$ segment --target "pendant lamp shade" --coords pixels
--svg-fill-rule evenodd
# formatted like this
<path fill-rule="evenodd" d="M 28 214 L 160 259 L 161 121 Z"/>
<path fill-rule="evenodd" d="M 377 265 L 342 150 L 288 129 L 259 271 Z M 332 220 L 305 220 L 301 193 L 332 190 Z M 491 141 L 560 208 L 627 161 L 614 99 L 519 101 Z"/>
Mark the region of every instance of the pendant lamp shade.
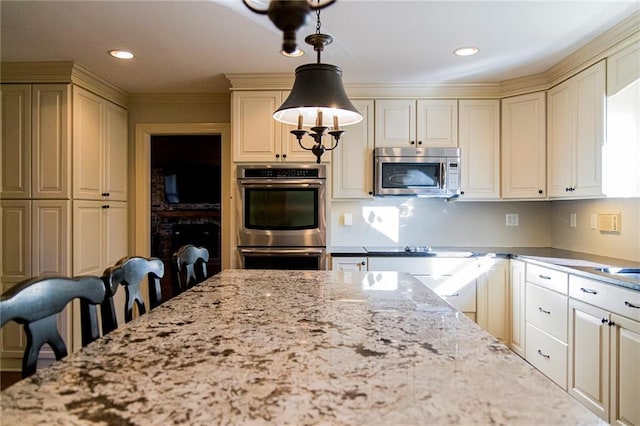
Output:
<path fill-rule="evenodd" d="M 312 63 L 296 67 L 294 85 L 287 99 L 273 114 L 273 118 L 280 122 L 300 127 L 300 116 L 302 116 L 302 126 L 306 127 L 323 126 L 330 126 L 334 124 L 336 129 L 339 122 L 340 127 L 360 122 L 364 118 L 353 105 L 347 96 L 342 83 L 342 70 L 338 66 L 321 63 Z M 316 122 L 318 119 L 325 120 L 324 124 Z"/>

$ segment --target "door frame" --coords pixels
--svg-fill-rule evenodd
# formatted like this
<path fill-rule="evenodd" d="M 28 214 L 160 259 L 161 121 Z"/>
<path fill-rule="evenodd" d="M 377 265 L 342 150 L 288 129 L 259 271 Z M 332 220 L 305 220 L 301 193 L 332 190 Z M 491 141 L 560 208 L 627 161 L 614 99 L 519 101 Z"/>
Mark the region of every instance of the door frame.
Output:
<path fill-rule="evenodd" d="M 234 224 L 234 220 L 231 211 L 232 201 L 231 192 L 232 184 L 230 123 L 143 123 L 135 125 L 135 142 L 133 183 L 132 187 L 133 211 L 130 216 L 133 239 L 130 243 L 130 252 L 147 257 L 151 254 L 151 192 L 150 188 L 151 176 L 151 137 L 159 135 L 219 135 L 221 140 L 222 185 L 221 212 L 221 269 L 232 269 L 234 260 L 231 235 Z"/>

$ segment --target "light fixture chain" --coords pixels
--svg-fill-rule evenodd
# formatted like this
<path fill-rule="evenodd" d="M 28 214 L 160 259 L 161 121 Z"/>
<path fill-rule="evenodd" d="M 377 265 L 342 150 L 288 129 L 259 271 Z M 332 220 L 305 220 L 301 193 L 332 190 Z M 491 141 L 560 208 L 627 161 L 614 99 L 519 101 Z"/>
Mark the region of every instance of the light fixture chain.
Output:
<path fill-rule="evenodd" d="M 320 34 L 321 28 L 320 11 L 320 9 L 317 9 L 316 11 L 317 17 L 316 34 Z"/>

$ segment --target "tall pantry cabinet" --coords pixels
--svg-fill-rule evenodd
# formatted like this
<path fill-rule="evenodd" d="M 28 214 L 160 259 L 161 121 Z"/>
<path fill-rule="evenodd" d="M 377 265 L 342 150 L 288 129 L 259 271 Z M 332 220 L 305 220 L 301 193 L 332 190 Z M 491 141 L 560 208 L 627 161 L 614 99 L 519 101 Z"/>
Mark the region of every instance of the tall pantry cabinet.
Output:
<path fill-rule="evenodd" d="M 25 83 L 8 69 L 3 73 L 2 96 L 2 137 L 0 195 L 1 219 L 0 236 L 0 284 L 3 292 L 22 280 L 39 275 L 60 275 L 101 274 L 105 267 L 127 254 L 127 113 L 126 109 L 74 83 L 74 74 L 77 70 L 75 65 L 70 67 L 66 83 Z M 19 369 L 25 344 L 25 336 L 17 325 L 10 323 L 0 333 L 1 364 L 3 369 Z M 60 318 L 59 327 L 71 350 L 79 347 L 79 332 L 74 325 L 76 313 L 68 309 Z M 90 204 L 97 213 L 95 222 L 81 221 L 80 210 Z M 88 108 L 82 103 L 85 98 L 97 103 Z M 87 87 L 100 94 L 100 89 L 88 82 Z M 44 351 L 41 358 L 53 358 L 53 353 Z M 99 192 L 88 192 L 89 187 Z"/>

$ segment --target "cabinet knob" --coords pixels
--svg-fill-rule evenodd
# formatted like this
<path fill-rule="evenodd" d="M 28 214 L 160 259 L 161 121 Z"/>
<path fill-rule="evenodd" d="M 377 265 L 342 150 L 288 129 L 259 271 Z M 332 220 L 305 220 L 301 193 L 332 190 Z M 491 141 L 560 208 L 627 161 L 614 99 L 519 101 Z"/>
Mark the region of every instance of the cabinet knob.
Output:
<path fill-rule="evenodd" d="M 108 192 L 103 192 L 101 195 L 104 197 L 110 196 L 110 193 Z"/>
<path fill-rule="evenodd" d="M 462 191 L 460 193 L 461 195 L 465 195 L 463 194 L 466 192 Z"/>
<path fill-rule="evenodd" d="M 608 320 L 604 318 L 602 318 L 601 321 L 602 324 L 607 324 L 608 322 Z"/>
<path fill-rule="evenodd" d="M 611 321 L 609 321 L 608 324 L 610 326 L 615 326 L 616 324 L 615 322 Z"/>
<path fill-rule="evenodd" d="M 541 189 L 539 189 L 538 192 L 539 194 L 543 194 L 543 190 Z"/>
<path fill-rule="evenodd" d="M 364 266 L 366 263 L 365 261 L 362 261 L 361 264 L 362 265 Z"/>
<path fill-rule="evenodd" d="M 280 154 L 276 154 L 275 156 L 276 158 L 280 158 Z"/>
<path fill-rule="evenodd" d="M 374 192 L 370 191 L 369 190 L 368 195 L 373 195 L 373 193 Z"/>
<path fill-rule="evenodd" d="M 418 141 L 418 145 L 422 145 L 422 141 Z"/>
<path fill-rule="evenodd" d="M 413 141 L 410 141 L 410 144 L 413 145 L 415 144 L 415 141 L 411 140 Z"/>
<path fill-rule="evenodd" d="M 285 158 L 288 156 L 285 154 L 283 154 L 282 157 Z"/>
<path fill-rule="evenodd" d="M 107 209 L 111 207 L 108 205 L 102 205 L 101 208 L 103 209 Z"/>

